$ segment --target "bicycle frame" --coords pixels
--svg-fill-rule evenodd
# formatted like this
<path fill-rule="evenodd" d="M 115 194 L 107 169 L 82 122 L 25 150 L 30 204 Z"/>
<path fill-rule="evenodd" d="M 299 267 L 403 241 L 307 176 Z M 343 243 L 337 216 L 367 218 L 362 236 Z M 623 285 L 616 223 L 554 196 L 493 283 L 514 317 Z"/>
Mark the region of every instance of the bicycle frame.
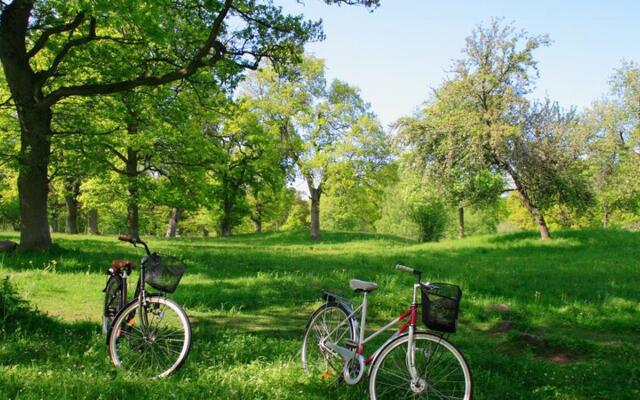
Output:
<path fill-rule="evenodd" d="M 148 256 L 142 258 L 140 265 L 140 271 L 136 285 L 136 287 L 132 301 L 138 299 L 142 305 L 146 306 L 147 302 L 146 300 L 147 296 L 145 286 L 145 265 L 152 256 L 152 255 L 146 243 L 136 238 L 130 238 L 122 235 L 118 240 L 130 242 L 135 248 L 139 244 L 143 245 Z M 120 273 L 121 295 L 121 304 L 124 308 L 128 303 L 128 285 L 127 283 L 129 275 L 129 271 L 125 270 Z M 146 315 L 141 314 L 141 320 L 143 324 L 147 324 Z"/>
<path fill-rule="evenodd" d="M 359 357 L 361 357 L 364 351 L 364 345 L 384 332 L 388 331 L 394 326 L 403 321 L 407 320 L 376 351 L 364 360 L 364 365 L 369 365 L 373 363 L 380 352 L 388 343 L 395 339 L 400 335 L 408 331 L 409 339 L 409 347 L 413 348 L 418 306 L 417 297 L 418 291 L 421 287 L 421 283 L 415 283 L 413 289 L 413 298 L 410 308 L 378 330 L 365 337 L 366 322 L 368 302 L 368 293 L 364 291 L 362 303 L 354 310 L 339 324 L 320 341 L 320 346 L 337 356 L 341 356 L 345 362 L 349 362 Z M 360 323 L 357 329 L 358 341 L 355 343 L 348 343 L 354 345 L 352 349 L 347 348 L 326 340 L 338 329 L 348 323 L 360 310 L 361 314 Z M 407 351 L 407 362 L 413 379 L 417 379 L 418 374 L 415 368 L 415 363 L 413 357 L 413 352 Z"/>

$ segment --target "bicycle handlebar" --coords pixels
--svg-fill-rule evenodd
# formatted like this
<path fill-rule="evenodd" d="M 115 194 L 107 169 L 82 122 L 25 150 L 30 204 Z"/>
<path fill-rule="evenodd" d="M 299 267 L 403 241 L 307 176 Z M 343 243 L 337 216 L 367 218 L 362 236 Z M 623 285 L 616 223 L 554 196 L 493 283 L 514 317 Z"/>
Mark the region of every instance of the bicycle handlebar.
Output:
<path fill-rule="evenodd" d="M 414 274 L 416 277 L 417 282 L 420 283 L 421 279 L 421 271 L 417 270 L 401 264 L 396 264 L 395 269 L 405 272 Z"/>
<path fill-rule="evenodd" d="M 401 264 L 397 264 L 395 267 L 395 269 L 405 272 L 412 273 L 416 272 L 415 271 L 415 270 L 411 268 Z"/>
<path fill-rule="evenodd" d="M 146 251 L 147 255 L 151 256 L 151 253 L 146 243 L 138 238 L 133 238 L 127 235 L 120 235 L 119 237 L 118 235 L 118 240 L 130 243 L 134 245 L 135 247 L 138 243 L 139 244 L 143 245 Z"/>

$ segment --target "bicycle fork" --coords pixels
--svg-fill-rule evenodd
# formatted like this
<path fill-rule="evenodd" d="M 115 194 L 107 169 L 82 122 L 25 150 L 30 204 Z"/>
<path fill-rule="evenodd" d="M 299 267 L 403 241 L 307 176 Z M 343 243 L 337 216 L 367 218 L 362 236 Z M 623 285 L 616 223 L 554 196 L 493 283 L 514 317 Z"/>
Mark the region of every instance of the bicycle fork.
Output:
<path fill-rule="evenodd" d="M 412 391 L 415 393 L 422 393 L 426 388 L 427 384 L 425 379 L 421 378 L 416 368 L 415 357 L 416 352 L 415 341 L 415 331 L 417 316 L 417 291 L 420 286 L 419 284 L 414 285 L 412 308 L 411 318 L 409 323 L 406 362 L 411 378 L 411 382 L 410 386 Z"/>

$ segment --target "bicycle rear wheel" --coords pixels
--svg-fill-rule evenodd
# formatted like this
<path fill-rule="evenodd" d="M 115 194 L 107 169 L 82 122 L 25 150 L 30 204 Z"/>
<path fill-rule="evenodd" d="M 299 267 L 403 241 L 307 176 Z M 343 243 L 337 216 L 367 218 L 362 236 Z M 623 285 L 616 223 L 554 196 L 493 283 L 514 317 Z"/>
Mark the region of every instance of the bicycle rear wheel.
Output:
<path fill-rule="evenodd" d="M 355 341 L 356 337 L 355 325 L 352 319 L 346 319 L 350 315 L 343 306 L 337 303 L 328 303 L 319 308 L 311 317 L 307 325 L 304 336 L 301 355 L 303 367 L 306 373 L 312 376 L 327 380 L 336 381 L 342 376 L 343 364 L 342 358 L 321 345 L 321 341 L 325 339 L 344 347 L 348 339 Z"/>
<path fill-rule="evenodd" d="M 135 373 L 152 377 L 165 377 L 172 374 L 180 368 L 186 359 L 190 349 L 191 339 L 191 326 L 187 316 L 180 306 L 173 301 L 160 296 L 148 296 L 146 300 L 146 305 L 141 305 L 138 299 L 131 302 L 120 311 L 115 318 L 108 339 L 108 349 L 111 360 L 115 366 Z"/>
<path fill-rule="evenodd" d="M 123 292 L 122 279 L 118 276 L 110 276 L 105 287 L 105 297 L 102 321 L 103 334 L 108 334 L 110 328 L 114 318 L 118 312 L 123 306 Z"/>
<path fill-rule="evenodd" d="M 394 340 L 383 349 L 371 367 L 369 387 L 371 400 L 404 399 L 403 398 L 436 400 L 440 399 L 455 400 L 470 400 L 472 396 L 472 379 L 470 370 L 462 354 L 449 342 L 438 336 L 426 333 L 415 333 L 413 351 L 418 380 L 413 380 L 408 366 L 409 336 L 405 335 Z"/>

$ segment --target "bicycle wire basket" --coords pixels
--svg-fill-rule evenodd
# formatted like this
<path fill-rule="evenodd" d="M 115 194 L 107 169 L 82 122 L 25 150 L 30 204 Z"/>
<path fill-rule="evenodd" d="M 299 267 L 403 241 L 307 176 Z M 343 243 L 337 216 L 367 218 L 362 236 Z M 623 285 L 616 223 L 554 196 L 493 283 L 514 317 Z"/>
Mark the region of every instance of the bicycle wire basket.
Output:
<path fill-rule="evenodd" d="M 173 293 L 176 289 L 186 269 L 185 265 L 179 258 L 171 256 L 162 256 L 155 254 L 147 260 L 145 267 L 145 281 L 154 288 L 163 292 Z"/>
<path fill-rule="evenodd" d="M 442 332 L 452 333 L 456 332 L 460 301 L 462 296 L 462 291 L 458 286 L 442 283 L 431 283 L 429 286 L 421 285 L 422 299 L 422 321 L 429 329 Z"/>

